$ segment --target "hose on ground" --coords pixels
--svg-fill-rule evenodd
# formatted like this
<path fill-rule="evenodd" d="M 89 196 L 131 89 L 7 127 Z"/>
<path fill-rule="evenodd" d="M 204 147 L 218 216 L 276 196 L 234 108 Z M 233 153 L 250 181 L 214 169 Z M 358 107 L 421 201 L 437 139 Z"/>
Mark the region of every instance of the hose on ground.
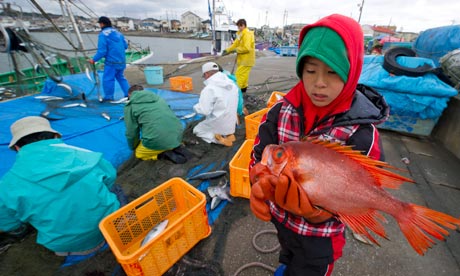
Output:
<path fill-rule="evenodd" d="M 276 235 L 278 231 L 274 230 L 262 230 L 254 235 L 252 240 L 252 244 L 255 249 L 259 252 L 264 253 L 271 253 L 276 251 L 280 248 L 279 244 L 271 248 L 265 249 L 257 245 L 256 241 L 259 236 L 265 234 L 272 234 Z M 238 275 L 244 270 L 251 267 L 260 267 L 269 271 L 273 273 L 276 271 L 276 268 L 266 264 L 259 262 L 250 262 L 240 267 L 233 275 L 233 276 L 237 276 Z"/>

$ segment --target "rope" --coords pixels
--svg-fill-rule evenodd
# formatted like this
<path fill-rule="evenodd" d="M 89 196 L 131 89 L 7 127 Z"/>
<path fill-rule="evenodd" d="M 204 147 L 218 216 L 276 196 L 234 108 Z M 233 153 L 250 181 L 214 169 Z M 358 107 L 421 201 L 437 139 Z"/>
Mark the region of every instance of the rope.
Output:
<path fill-rule="evenodd" d="M 55 30 L 61 34 L 67 41 L 75 50 L 78 50 L 78 46 L 77 48 L 73 43 L 60 29 L 54 22 L 51 18 L 41 7 L 35 0 L 29 0 L 40 12 L 53 26 Z"/>
<path fill-rule="evenodd" d="M 252 244 L 255 249 L 259 252 L 264 253 L 271 253 L 277 251 L 280 247 L 280 245 L 278 244 L 271 248 L 265 249 L 262 248 L 257 245 L 256 241 L 259 236 L 263 234 L 277 234 L 277 230 L 262 230 L 254 235 L 252 240 Z M 233 275 L 233 276 L 237 276 L 238 275 L 244 270 L 251 267 L 260 267 L 273 273 L 276 271 L 276 268 L 266 264 L 259 262 L 251 262 L 249 263 L 244 265 L 239 268 Z"/>

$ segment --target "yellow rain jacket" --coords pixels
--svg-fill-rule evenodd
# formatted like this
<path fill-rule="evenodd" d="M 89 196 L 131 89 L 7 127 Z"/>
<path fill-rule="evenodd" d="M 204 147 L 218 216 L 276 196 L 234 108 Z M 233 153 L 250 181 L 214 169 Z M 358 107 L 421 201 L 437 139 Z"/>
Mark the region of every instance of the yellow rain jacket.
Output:
<path fill-rule="evenodd" d="M 237 36 L 235 40 L 231 46 L 225 50 L 230 53 L 235 51 L 237 54 L 237 65 L 240 66 L 251 66 L 251 67 L 255 65 L 255 45 L 254 32 L 249 30 L 250 29 L 246 28 L 241 31 L 237 31 Z"/>

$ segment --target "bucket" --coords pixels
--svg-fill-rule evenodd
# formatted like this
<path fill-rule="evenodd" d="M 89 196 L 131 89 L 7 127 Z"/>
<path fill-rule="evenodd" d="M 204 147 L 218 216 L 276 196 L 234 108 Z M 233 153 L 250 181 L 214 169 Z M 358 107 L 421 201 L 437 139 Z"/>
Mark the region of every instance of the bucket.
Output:
<path fill-rule="evenodd" d="M 145 77 L 148 85 L 156 85 L 163 84 L 163 68 L 160 66 L 154 66 L 152 67 L 146 67 L 144 70 Z"/>

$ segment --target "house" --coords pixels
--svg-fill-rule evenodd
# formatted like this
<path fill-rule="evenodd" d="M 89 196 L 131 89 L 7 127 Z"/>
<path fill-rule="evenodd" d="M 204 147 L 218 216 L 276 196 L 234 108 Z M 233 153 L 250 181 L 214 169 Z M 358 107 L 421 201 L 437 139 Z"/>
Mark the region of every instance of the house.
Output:
<path fill-rule="evenodd" d="M 177 32 L 181 30 L 181 21 L 175 19 L 171 19 L 173 20 L 170 20 L 170 25 L 171 27 L 170 32 Z"/>
<path fill-rule="evenodd" d="M 199 16 L 193 13 L 193 12 L 188 11 L 181 15 L 181 27 L 182 31 L 187 32 L 200 32 L 202 28 L 202 23 L 201 25 L 202 20 Z"/>
<path fill-rule="evenodd" d="M 140 24 L 140 29 L 147 31 L 155 32 L 159 32 L 161 27 L 161 21 L 157 19 L 151 18 L 145 18 L 147 19 L 143 19 Z"/>
<path fill-rule="evenodd" d="M 395 35 L 396 31 L 396 26 L 386 26 L 388 27 L 382 26 L 375 26 L 375 25 L 370 28 L 374 31 L 373 36 L 375 37 L 383 35 L 387 35 L 391 36 Z"/>

